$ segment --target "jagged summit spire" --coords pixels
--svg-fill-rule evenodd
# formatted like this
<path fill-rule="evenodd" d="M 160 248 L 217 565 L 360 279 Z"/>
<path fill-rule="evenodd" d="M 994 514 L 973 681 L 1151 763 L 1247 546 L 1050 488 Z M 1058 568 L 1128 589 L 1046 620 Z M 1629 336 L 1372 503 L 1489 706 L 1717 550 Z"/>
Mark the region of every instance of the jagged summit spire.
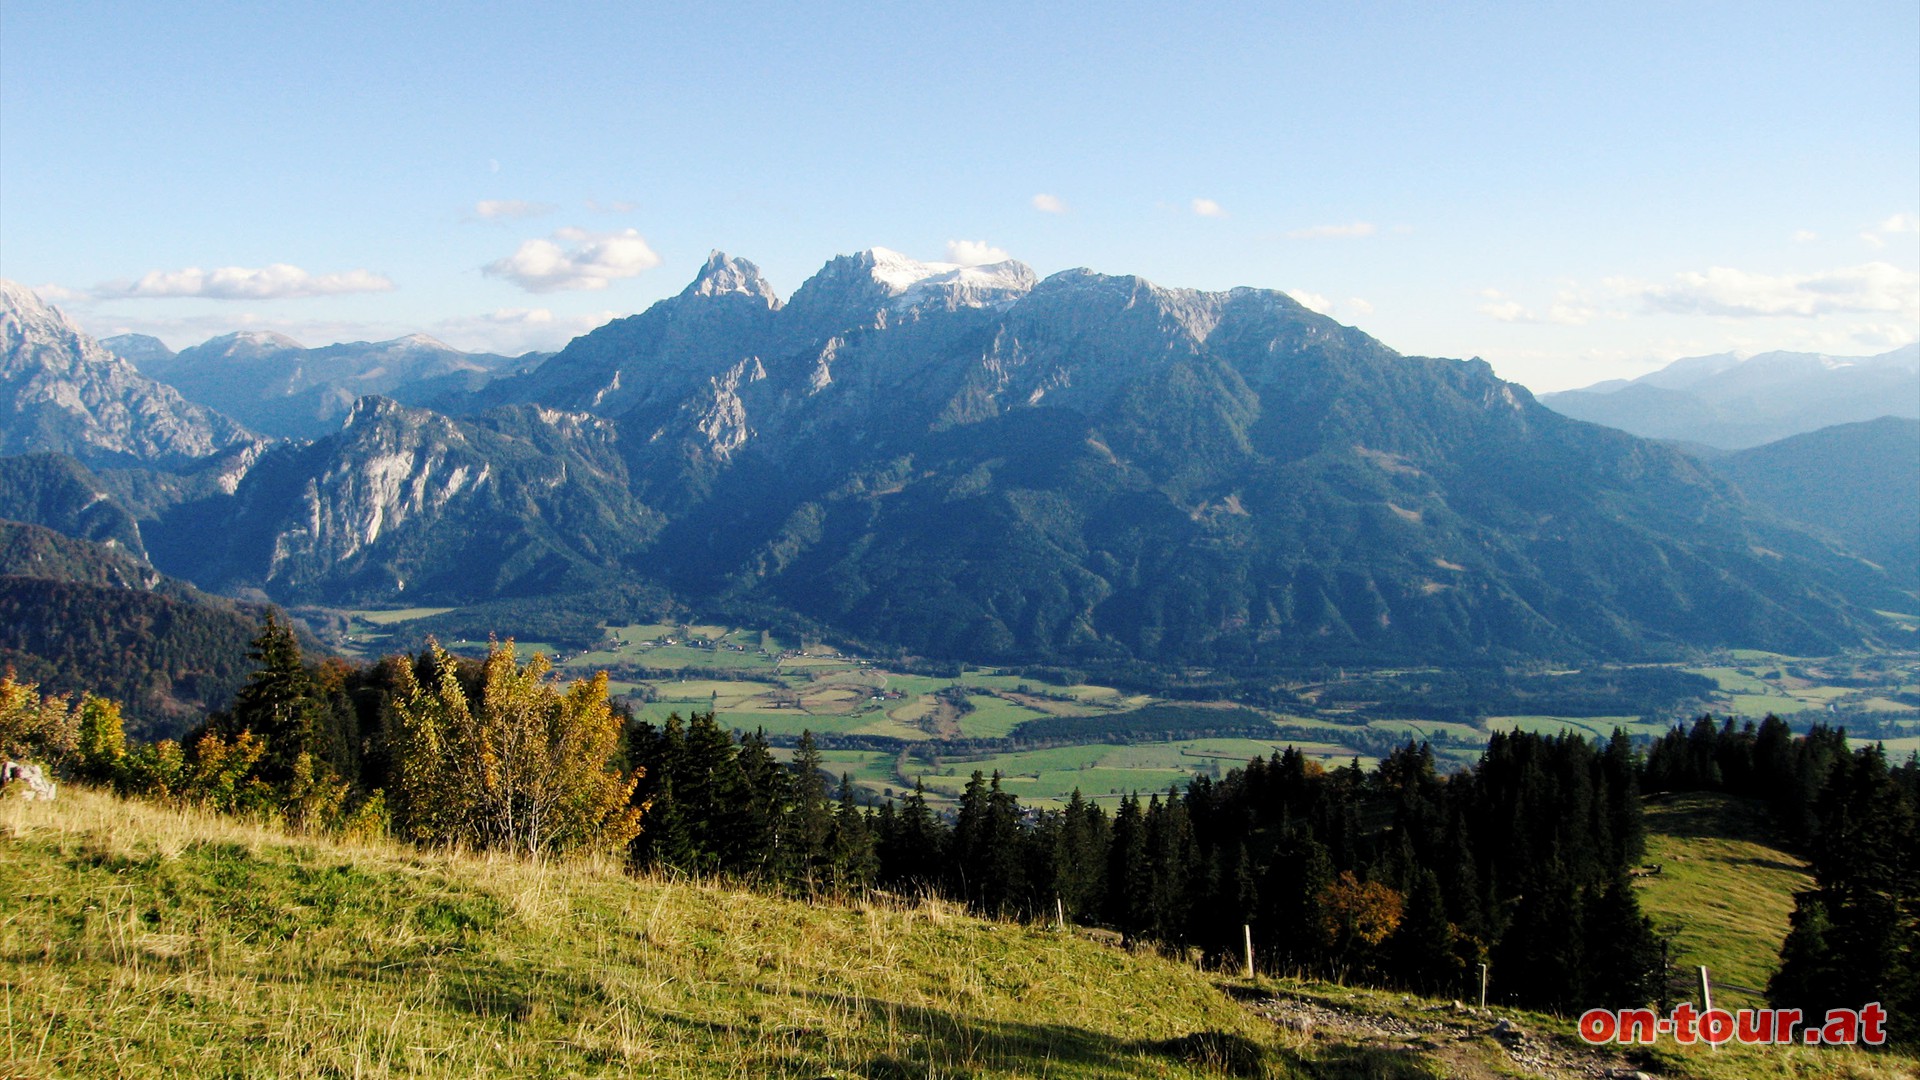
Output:
<path fill-rule="evenodd" d="M 779 309 L 781 302 L 756 265 L 750 261 L 733 258 L 715 248 L 710 254 L 702 269 L 682 295 L 713 296 L 736 293 L 764 300 L 770 308 Z"/>
<path fill-rule="evenodd" d="M 16 281 L 0 278 L 0 314 L 10 326 L 13 333 L 25 333 L 31 331 L 49 334 L 78 334 L 79 330 L 59 308 L 49 304 L 32 289 Z"/>

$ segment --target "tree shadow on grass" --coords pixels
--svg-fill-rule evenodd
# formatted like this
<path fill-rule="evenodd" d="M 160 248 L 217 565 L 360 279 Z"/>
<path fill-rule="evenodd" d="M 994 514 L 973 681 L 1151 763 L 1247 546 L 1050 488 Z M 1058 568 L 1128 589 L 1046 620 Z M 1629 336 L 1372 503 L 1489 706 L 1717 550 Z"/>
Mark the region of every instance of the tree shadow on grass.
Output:
<path fill-rule="evenodd" d="M 1687 792 L 1658 794 L 1648 798 L 1646 824 L 1649 832 L 1681 839 L 1706 839 L 1743 841 L 1784 848 L 1783 838 L 1765 803 L 1758 799 L 1727 795 Z"/>
<path fill-rule="evenodd" d="M 864 1022 L 891 1034 L 880 1037 L 898 1047 L 865 1061 L 859 1074 L 873 1080 L 901 1080 L 940 1077 L 958 1080 L 984 1072 L 1046 1072 L 1058 1075 L 1162 1075 L 1170 1062 L 1188 1066 L 1195 1075 L 1273 1080 L 1310 1076 L 1292 1056 L 1234 1033 L 1206 1030 L 1167 1039 L 1129 1039 L 1066 1024 L 994 1020 L 866 997 L 797 991 L 793 996 L 861 1014 Z"/>

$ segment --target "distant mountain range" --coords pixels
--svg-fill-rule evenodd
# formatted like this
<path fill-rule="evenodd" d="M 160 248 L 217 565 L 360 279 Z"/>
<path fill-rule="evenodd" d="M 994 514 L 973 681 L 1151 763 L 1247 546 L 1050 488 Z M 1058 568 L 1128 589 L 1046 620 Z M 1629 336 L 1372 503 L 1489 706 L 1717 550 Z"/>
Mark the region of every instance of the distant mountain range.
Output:
<path fill-rule="evenodd" d="M 25 287 L 0 280 L 0 453 L 60 452 L 94 465 L 147 465 L 176 469 L 258 443 L 256 437 L 230 418 L 186 399 L 177 391 L 138 372 L 131 363 L 112 354 Z"/>
<path fill-rule="evenodd" d="M 532 353 L 519 357 L 463 352 L 420 333 L 385 342 L 354 342 L 311 348 L 276 333 L 240 332 L 218 337 L 175 354 L 156 338 L 127 334 L 102 340 L 101 345 L 137 366 L 141 373 L 174 387 L 189 399 L 221 411 L 260 432 L 287 438 L 315 438 L 335 431 L 360 397 L 379 394 L 412 405 L 437 405 L 473 393 L 498 376 L 537 365 L 547 354 Z"/>
<path fill-rule="evenodd" d="M 1560 416 L 1480 362 L 1406 357 L 1271 290 L 1200 292 L 1074 269 L 1039 281 L 1023 264 L 929 265 L 878 248 L 832 260 L 783 303 L 751 263 L 716 253 L 684 292 L 580 338 L 532 371 L 499 378 L 460 399 L 461 416 L 364 397 L 324 437 L 160 469 L 107 468 L 65 482 L 48 465 L 0 470 L 0 505 L 76 522 L 47 492 L 110 493 L 159 567 L 219 591 L 291 602 L 443 602 L 612 596 L 653 584 L 704 610 L 801 617 L 879 648 L 926 656 L 1098 666 L 1150 664 L 1255 672 L 1322 663 L 1470 663 L 1565 657 L 1644 658 L 1727 644 L 1816 654 L 1895 634 L 1874 609 L 1912 610 L 1913 594 L 1842 540 L 1754 506 L 1710 468 L 1667 446 Z"/>
<path fill-rule="evenodd" d="M 1920 419 L 1920 344 L 1912 344 L 1876 356 L 1846 357 L 1812 353 L 1768 352 L 1741 359 L 1732 354 L 1686 358 L 1634 380 L 1612 380 L 1579 390 L 1542 394 L 1541 402 L 1563 414 L 1651 438 L 1675 440 L 1728 450 L 1743 449 L 1829 426 L 1871 420 L 1885 415 Z"/>
<path fill-rule="evenodd" d="M 1788 518 L 1831 533 L 1851 549 L 1885 567 L 1906 588 L 1920 590 L 1920 421 L 1889 416 L 1866 422 L 1833 426 L 1709 460 L 1710 467 L 1728 477 L 1750 498 Z"/>

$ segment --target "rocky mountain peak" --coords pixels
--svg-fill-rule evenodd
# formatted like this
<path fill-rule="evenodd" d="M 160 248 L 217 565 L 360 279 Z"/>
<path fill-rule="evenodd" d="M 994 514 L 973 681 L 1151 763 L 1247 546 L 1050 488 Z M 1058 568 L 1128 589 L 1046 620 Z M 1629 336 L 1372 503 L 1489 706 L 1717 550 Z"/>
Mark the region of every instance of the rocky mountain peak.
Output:
<path fill-rule="evenodd" d="M 795 291 L 783 319 L 784 332 L 793 340 L 817 343 L 842 332 L 867 327 L 879 327 L 926 312 L 977 309 L 992 312 L 1010 308 L 1034 287 L 1038 279 L 1030 268 L 1014 260 L 978 265 L 921 261 L 890 249 L 877 247 L 833 258 Z"/>
<path fill-rule="evenodd" d="M 384 420 L 415 418 L 422 419 L 434 418 L 438 415 L 425 410 L 410 409 L 387 397 L 376 395 L 367 395 L 357 399 L 343 422 L 343 429 Z"/>
<path fill-rule="evenodd" d="M 182 351 L 182 357 L 190 354 L 199 359 L 217 358 L 242 361 L 258 359 L 284 352 L 305 350 L 305 346 L 288 336 L 270 331 L 240 331 L 213 338 L 199 345 Z"/>
<path fill-rule="evenodd" d="M 783 305 L 756 265 L 750 261 L 733 258 L 718 250 L 713 250 L 694 280 L 681 295 L 688 296 L 712 296 L 740 294 L 762 301 L 771 309 L 776 310 Z"/>
<path fill-rule="evenodd" d="M 147 464 L 174 467 L 202 460 L 220 451 L 253 440 L 251 435 L 228 418 L 185 400 L 175 390 L 151 379 L 80 330 L 62 313 L 19 284 L 0 280 L 0 418 L 0 453 L 63 452 L 95 464 Z"/>
<path fill-rule="evenodd" d="M 889 249 L 876 247 L 857 254 L 872 276 L 895 298 L 894 308 L 916 307 L 928 303 L 950 310 L 961 307 L 986 307 L 1005 308 L 1028 293 L 1039 280 L 1029 266 L 1012 259 L 983 264 L 964 264 L 948 262 L 923 262 Z"/>
<path fill-rule="evenodd" d="M 439 351 L 459 351 L 438 339 L 423 333 L 412 333 L 383 343 L 397 348 L 420 349 Z"/>
<path fill-rule="evenodd" d="M 79 330 L 58 308 L 47 304 L 32 290 L 21 284 L 7 279 L 0 279 L 0 337 L 10 342 L 33 336 L 53 337 L 78 334 Z"/>
<path fill-rule="evenodd" d="M 116 355 L 122 357 L 148 373 L 153 374 L 147 367 L 157 363 L 163 365 L 177 354 L 160 339 L 149 335 L 134 333 L 127 333 L 101 339 L 101 344 Z"/>

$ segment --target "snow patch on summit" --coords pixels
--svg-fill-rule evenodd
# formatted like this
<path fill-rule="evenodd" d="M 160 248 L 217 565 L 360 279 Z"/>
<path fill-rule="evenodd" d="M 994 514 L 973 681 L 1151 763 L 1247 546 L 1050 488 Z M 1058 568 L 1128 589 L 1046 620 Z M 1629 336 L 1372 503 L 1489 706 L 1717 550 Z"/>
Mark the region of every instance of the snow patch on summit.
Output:
<path fill-rule="evenodd" d="M 871 276 L 894 298 L 893 307 L 901 309 L 930 305 L 954 309 L 960 307 L 1006 307 L 1024 296 L 1038 282 L 1035 273 L 1024 264 L 1011 259 L 980 265 L 965 265 L 948 262 L 923 262 L 889 249 L 877 247 L 862 253 L 868 259 Z"/>

